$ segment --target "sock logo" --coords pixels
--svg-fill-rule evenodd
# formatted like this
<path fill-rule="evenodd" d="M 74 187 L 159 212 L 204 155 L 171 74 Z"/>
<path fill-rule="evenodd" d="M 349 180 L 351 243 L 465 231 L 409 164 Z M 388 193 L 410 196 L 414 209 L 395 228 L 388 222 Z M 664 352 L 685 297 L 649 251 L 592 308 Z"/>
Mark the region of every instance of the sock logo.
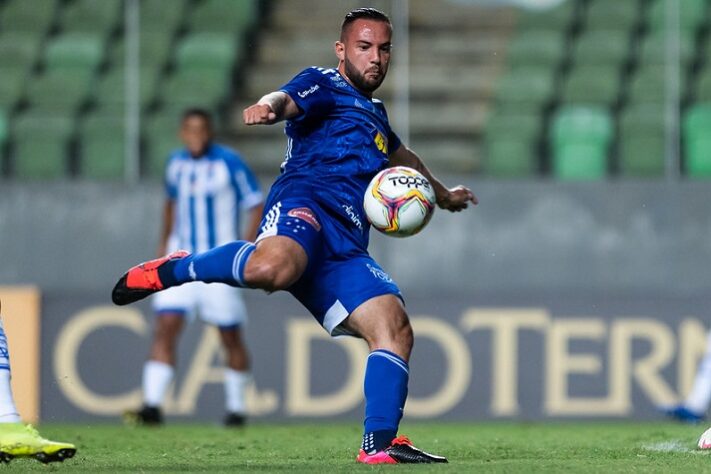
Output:
<path fill-rule="evenodd" d="M 197 280 L 197 275 L 194 269 L 194 262 L 191 261 L 188 268 L 189 275 L 192 280 Z"/>

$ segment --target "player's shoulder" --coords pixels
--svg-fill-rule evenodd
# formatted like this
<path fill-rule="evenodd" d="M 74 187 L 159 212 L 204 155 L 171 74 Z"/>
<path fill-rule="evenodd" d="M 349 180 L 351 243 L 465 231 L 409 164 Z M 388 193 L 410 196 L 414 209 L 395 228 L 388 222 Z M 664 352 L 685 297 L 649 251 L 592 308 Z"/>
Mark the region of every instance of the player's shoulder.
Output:
<path fill-rule="evenodd" d="M 227 145 L 213 142 L 210 146 L 209 155 L 210 160 L 221 161 L 231 167 L 238 166 L 246 166 L 244 160 L 239 152 L 235 149 Z"/>

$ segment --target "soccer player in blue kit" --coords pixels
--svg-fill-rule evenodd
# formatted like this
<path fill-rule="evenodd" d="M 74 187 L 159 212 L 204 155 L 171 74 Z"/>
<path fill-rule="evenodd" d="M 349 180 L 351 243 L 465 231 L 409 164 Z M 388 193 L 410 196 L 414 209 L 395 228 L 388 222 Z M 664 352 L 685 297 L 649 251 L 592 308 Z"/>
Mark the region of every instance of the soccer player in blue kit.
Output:
<path fill-rule="evenodd" d="M 193 281 L 216 282 L 269 291 L 286 290 L 296 297 L 331 335 L 351 335 L 363 338 L 371 351 L 367 360 L 364 385 L 365 405 L 364 435 L 357 461 L 370 464 L 447 462 L 445 458 L 416 449 L 405 436 L 396 436 L 407 396 L 409 372 L 408 362 L 413 344 L 412 330 L 398 286 L 367 253 L 369 227 L 362 207 L 364 192 L 372 177 L 383 168 L 400 165 L 415 168 L 429 179 L 435 190 L 439 208 L 459 212 L 478 201 L 470 190 L 462 186 L 448 189 L 432 175 L 417 155 L 400 142 L 396 134 L 391 130 L 383 104 L 371 96 L 386 77 L 391 53 L 392 26 L 386 14 L 371 8 L 360 8 L 347 13 L 334 49 L 338 60 L 337 69 L 308 67 L 280 89 L 268 94 L 242 113 L 246 125 L 272 124 L 286 119 L 287 148 L 281 174 L 270 190 L 257 242 L 238 241 L 198 254 L 178 252 L 135 266 L 124 274 L 113 289 L 112 298 L 117 305 L 129 304 L 160 290 Z"/>

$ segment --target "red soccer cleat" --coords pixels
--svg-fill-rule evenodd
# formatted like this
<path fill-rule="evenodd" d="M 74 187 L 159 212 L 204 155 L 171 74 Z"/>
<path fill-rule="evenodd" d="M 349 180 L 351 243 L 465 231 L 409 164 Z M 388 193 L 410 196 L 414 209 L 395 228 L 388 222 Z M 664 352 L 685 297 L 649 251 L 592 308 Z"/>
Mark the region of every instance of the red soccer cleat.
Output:
<path fill-rule="evenodd" d="M 415 448 L 406 436 L 399 436 L 392 441 L 390 446 L 381 451 L 372 454 L 368 454 L 361 448 L 356 462 L 367 464 L 387 464 L 410 463 L 448 463 L 447 458 L 430 454 Z"/>
<path fill-rule="evenodd" d="M 183 258 L 191 254 L 184 250 L 178 250 L 163 257 L 142 263 L 128 270 L 119 280 L 113 289 L 112 294 L 112 300 L 115 305 L 126 305 L 142 299 L 165 288 L 159 277 L 159 268 L 167 262 Z"/>

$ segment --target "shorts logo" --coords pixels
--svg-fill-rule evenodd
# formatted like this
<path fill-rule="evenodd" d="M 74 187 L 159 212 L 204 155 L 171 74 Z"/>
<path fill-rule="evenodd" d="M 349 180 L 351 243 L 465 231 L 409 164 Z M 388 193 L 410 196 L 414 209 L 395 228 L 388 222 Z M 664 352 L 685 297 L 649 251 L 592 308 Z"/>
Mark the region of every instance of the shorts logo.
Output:
<path fill-rule="evenodd" d="M 318 231 L 321 231 L 321 226 L 313 212 L 308 208 L 302 207 L 300 208 L 291 209 L 287 214 L 290 216 L 303 220 L 308 223 Z"/>
<path fill-rule="evenodd" d="M 391 277 L 386 273 L 382 270 L 378 268 L 376 268 L 369 264 L 366 264 L 368 268 L 373 275 L 375 277 L 379 279 L 388 283 L 392 283 L 393 281 Z"/>

